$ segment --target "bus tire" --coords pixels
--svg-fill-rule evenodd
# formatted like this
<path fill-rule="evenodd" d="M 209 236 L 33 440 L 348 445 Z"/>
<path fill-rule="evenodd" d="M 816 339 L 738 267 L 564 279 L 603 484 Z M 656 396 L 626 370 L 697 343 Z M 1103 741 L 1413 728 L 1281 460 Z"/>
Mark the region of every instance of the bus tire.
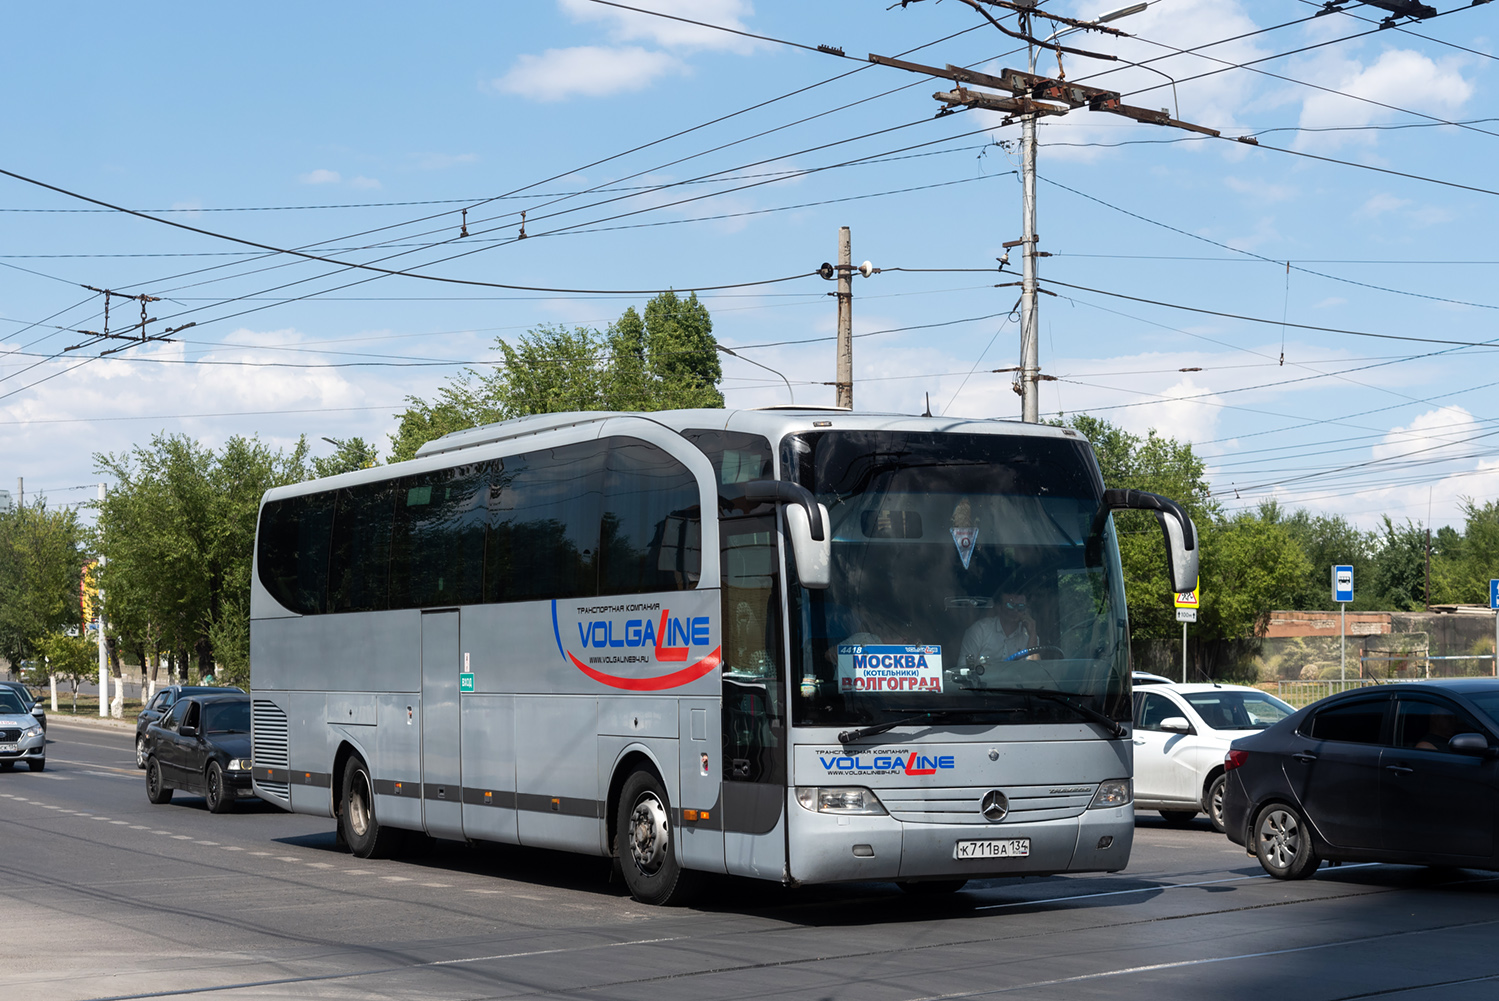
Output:
<path fill-rule="evenodd" d="M 633 898 L 642 903 L 666 906 L 679 906 L 689 902 L 700 886 L 700 874 L 681 867 L 677 854 L 669 801 L 661 782 L 652 771 L 638 769 L 627 778 L 622 788 L 618 803 L 615 850 L 624 880 Z"/>
<path fill-rule="evenodd" d="M 146 784 L 148 800 L 154 805 L 163 805 L 171 802 L 173 794 L 173 789 L 165 785 L 160 766 L 156 758 L 152 756 L 147 759 L 146 766 Z"/>
<path fill-rule="evenodd" d="M 354 857 L 366 859 L 390 857 L 394 852 L 399 832 L 380 824 L 376 816 L 373 783 L 367 766 L 362 759 L 352 756 L 346 762 L 342 779 L 342 807 L 338 816 L 339 831 Z"/>

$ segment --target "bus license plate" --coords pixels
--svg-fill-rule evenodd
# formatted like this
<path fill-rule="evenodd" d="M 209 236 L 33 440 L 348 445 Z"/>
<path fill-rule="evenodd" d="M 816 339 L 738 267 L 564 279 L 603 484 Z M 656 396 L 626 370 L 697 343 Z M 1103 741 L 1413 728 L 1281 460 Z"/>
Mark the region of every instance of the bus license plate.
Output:
<path fill-rule="evenodd" d="M 1026 838 L 1010 839 L 959 841 L 955 843 L 954 859 L 1008 858 L 1029 856 L 1030 850 L 1030 839 Z"/>
<path fill-rule="evenodd" d="M 14 743 L 4 743 L 0 745 L 0 754 L 13 754 L 18 752 L 18 744 Z"/>

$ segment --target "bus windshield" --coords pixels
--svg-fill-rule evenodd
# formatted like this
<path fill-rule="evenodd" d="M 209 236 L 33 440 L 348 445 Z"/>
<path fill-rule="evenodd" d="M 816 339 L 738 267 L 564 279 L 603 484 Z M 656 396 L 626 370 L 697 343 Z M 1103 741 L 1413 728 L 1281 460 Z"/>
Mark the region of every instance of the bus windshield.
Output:
<path fill-rule="evenodd" d="M 800 725 L 874 724 L 925 712 L 955 724 L 1079 722 L 1078 704 L 1122 722 L 1130 718 L 1124 589 L 1111 525 L 1097 566 L 1088 564 L 1085 542 L 1103 491 L 1088 446 L 1079 440 L 1028 435 L 948 434 L 878 431 L 832 431 L 788 436 L 783 445 L 783 466 L 828 508 L 832 533 L 832 580 L 827 590 L 790 588 L 793 720 Z M 1071 697 L 1026 695 L 1037 688 Z"/>

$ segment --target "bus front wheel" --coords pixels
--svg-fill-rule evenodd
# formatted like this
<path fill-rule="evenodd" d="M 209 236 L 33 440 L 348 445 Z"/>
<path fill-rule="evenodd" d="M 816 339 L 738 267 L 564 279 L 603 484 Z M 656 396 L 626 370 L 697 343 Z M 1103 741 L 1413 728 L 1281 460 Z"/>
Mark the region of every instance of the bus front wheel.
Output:
<path fill-rule="evenodd" d="M 637 770 L 628 777 L 621 791 L 616 817 L 616 852 L 625 883 L 636 900 L 648 904 L 675 906 L 689 902 L 698 889 L 700 874 L 682 868 L 678 859 L 669 801 L 660 780 L 648 770 Z"/>
<path fill-rule="evenodd" d="M 367 765 L 358 757 L 351 757 L 346 763 L 343 774 L 341 807 L 338 818 L 339 830 L 353 855 L 359 858 L 387 858 L 393 853 L 398 832 L 379 823 L 376 817 L 373 785 Z"/>

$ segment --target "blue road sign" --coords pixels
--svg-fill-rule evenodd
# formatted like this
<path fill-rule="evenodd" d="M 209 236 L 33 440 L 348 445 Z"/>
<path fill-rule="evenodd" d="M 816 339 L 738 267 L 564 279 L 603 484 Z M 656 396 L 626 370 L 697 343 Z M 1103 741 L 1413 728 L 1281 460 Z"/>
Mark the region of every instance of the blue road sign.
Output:
<path fill-rule="evenodd" d="M 1499 579 L 1490 579 L 1490 605 L 1491 609 L 1499 610 Z"/>
<path fill-rule="evenodd" d="M 1332 579 L 1333 601 L 1339 603 L 1345 603 L 1353 601 L 1353 569 L 1351 565 L 1334 565 L 1332 569 Z"/>

